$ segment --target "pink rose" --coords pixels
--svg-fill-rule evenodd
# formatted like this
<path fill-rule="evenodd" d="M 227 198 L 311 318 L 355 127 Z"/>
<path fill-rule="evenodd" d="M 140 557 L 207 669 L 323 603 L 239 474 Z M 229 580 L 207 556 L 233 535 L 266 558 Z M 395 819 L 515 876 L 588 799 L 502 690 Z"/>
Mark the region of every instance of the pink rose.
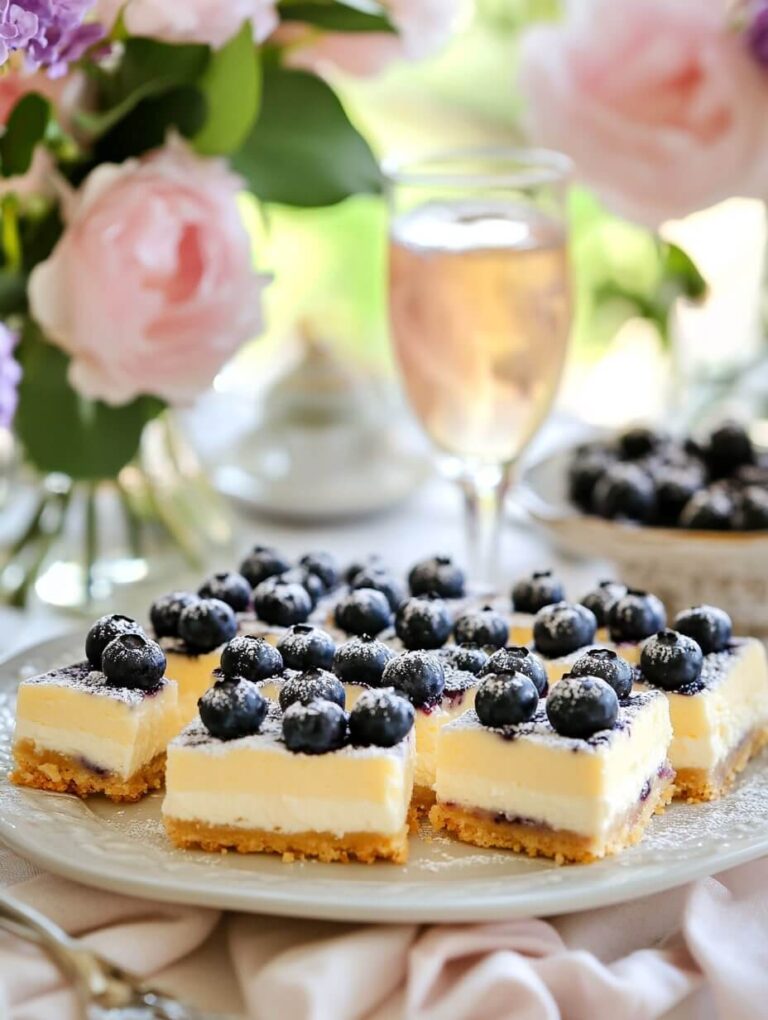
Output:
<path fill-rule="evenodd" d="M 581 0 L 571 5 L 566 23 L 533 28 L 524 37 L 521 56 L 521 84 L 529 105 L 536 141 L 567 153 L 574 159 L 579 175 L 617 211 L 652 228 L 665 219 L 679 217 L 737 194 L 764 197 L 768 192 L 768 73 L 752 60 L 742 38 L 727 25 L 723 3 L 704 0 Z"/>
<path fill-rule="evenodd" d="M 297 23 L 284 23 L 276 34 L 276 40 L 289 48 L 287 62 L 291 66 L 321 73 L 337 70 L 360 76 L 376 74 L 398 59 L 418 60 L 435 53 L 445 45 L 464 19 L 469 9 L 467 0 L 382 0 L 398 30 L 398 35 L 384 33 L 318 32 L 314 27 Z"/>
<path fill-rule="evenodd" d="M 144 159 L 97 166 L 66 204 L 67 227 L 49 258 L 37 266 L 30 277 L 29 294 L 31 312 L 50 340 L 71 356 L 70 381 L 79 392 L 117 406 L 141 394 L 153 394 L 171 402 L 185 402 L 209 385 L 218 370 L 245 341 L 259 333 L 262 325 L 260 298 L 266 279 L 252 269 L 251 245 L 235 200 L 242 183 L 220 160 L 199 158 L 176 139 Z"/>
<path fill-rule="evenodd" d="M 277 24 L 275 9 L 276 0 L 96 0 L 95 18 L 108 26 L 112 25 L 122 9 L 126 28 L 130 34 L 149 37 L 171 43 L 204 43 L 218 49 L 237 33 L 246 20 L 252 23 L 255 39 L 260 42 L 271 33 Z"/>

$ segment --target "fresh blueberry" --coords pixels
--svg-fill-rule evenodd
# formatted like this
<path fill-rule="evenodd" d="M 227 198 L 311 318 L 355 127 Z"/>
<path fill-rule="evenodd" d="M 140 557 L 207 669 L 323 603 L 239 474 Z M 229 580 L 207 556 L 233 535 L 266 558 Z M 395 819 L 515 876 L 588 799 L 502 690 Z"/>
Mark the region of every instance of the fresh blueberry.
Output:
<path fill-rule="evenodd" d="M 230 640 L 222 649 L 220 665 L 224 674 L 230 677 L 240 677 L 255 682 L 279 675 L 285 666 L 280 652 L 262 637 L 250 635 L 239 635 Z"/>
<path fill-rule="evenodd" d="M 614 460 L 613 456 L 603 448 L 595 447 L 588 447 L 575 455 L 568 468 L 568 491 L 569 497 L 577 506 L 586 511 L 591 510 L 594 487 Z"/>
<path fill-rule="evenodd" d="M 341 748 L 346 741 L 347 731 L 347 715 L 339 705 L 331 701 L 316 700 L 307 705 L 297 701 L 290 705 L 283 715 L 283 737 L 286 747 L 294 753 L 321 754 Z"/>
<path fill-rule="evenodd" d="M 477 675 L 483 670 L 489 659 L 488 653 L 479 645 L 472 643 L 465 643 L 443 649 L 445 663 L 454 669 Z"/>
<path fill-rule="evenodd" d="M 485 606 L 480 609 L 471 610 L 458 618 L 454 625 L 454 636 L 457 643 L 462 644 L 468 643 L 499 648 L 506 645 L 509 635 L 509 626 L 505 617 L 490 606 Z"/>
<path fill-rule="evenodd" d="M 649 682 L 666 690 L 674 691 L 699 679 L 703 663 L 702 649 L 695 640 L 673 630 L 666 629 L 646 640 L 641 653 L 640 668 L 644 678 Z"/>
<path fill-rule="evenodd" d="M 721 651 L 727 648 L 731 640 L 732 634 L 732 624 L 731 619 L 725 611 L 717 607 L 706 605 L 699 605 L 681 612 L 674 618 L 674 630 L 696 641 L 705 655 Z"/>
<path fill-rule="evenodd" d="M 395 616 L 395 632 L 407 649 L 435 649 L 444 645 L 451 633 L 451 620 L 445 602 L 440 598 L 423 595 L 410 597 L 401 604 Z"/>
<path fill-rule="evenodd" d="M 604 627 L 607 623 L 608 611 L 611 605 L 626 593 L 627 589 L 625 585 L 609 580 L 601 580 L 595 589 L 586 594 L 581 600 L 581 604 L 594 613 L 598 627 Z"/>
<path fill-rule="evenodd" d="M 445 685 L 445 672 L 442 664 L 437 656 L 423 651 L 409 651 L 396 656 L 387 665 L 382 676 L 382 685 L 393 687 L 407 697 L 416 708 L 434 706 L 441 698 Z"/>
<path fill-rule="evenodd" d="M 192 592 L 180 591 L 174 591 L 159 598 L 152 603 L 149 613 L 153 632 L 156 637 L 178 637 L 178 626 L 181 613 L 186 607 L 197 601 L 199 597 Z"/>
<path fill-rule="evenodd" d="M 269 624 L 285 627 L 304 622 L 309 616 L 313 608 L 310 596 L 303 586 L 295 583 L 286 583 L 279 577 L 268 577 L 257 586 L 253 594 L 254 608 L 259 619 Z"/>
<path fill-rule="evenodd" d="M 391 688 L 365 691 L 361 696 L 349 716 L 349 725 L 351 742 L 359 746 L 393 747 L 405 738 L 414 725 L 415 713 L 412 703 Z"/>
<path fill-rule="evenodd" d="M 597 627 L 597 622 L 593 613 L 583 605 L 560 602 L 540 609 L 535 618 L 533 628 L 534 648 L 549 659 L 568 655 L 594 641 Z"/>
<path fill-rule="evenodd" d="M 143 634 L 143 628 L 134 620 L 126 616 L 115 614 L 100 617 L 91 627 L 85 640 L 85 652 L 89 663 L 95 670 L 100 670 L 102 666 L 102 656 L 107 645 L 117 637 L 123 634 Z"/>
<path fill-rule="evenodd" d="M 343 573 L 343 579 L 346 584 L 351 585 L 356 575 L 365 570 L 369 570 L 388 572 L 380 555 L 376 554 L 371 554 L 362 560 L 356 560 L 349 564 Z"/>
<path fill-rule="evenodd" d="M 464 572 L 447 556 L 435 556 L 419 562 L 409 571 L 408 582 L 412 596 L 434 594 L 444 598 L 460 598 L 464 596 L 466 579 Z"/>
<path fill-rule="evenodd" d="M 349 582 L 352 589 L 368 588 L 379 591 L 385 595 L 393 612 L 395 611 L 405 597 L 405 587 L 396 577 L 382 569 L 369 567 L 358 571 Z"/>
<path fill-rule="evenodd" d="M 286 667 L 298 670 L 317 668 L 328 670 L 332 666 L 336 647 L 335 643 L 329 634 L 323 630 L 308 624 L 297 624 L 290 628 L 288 632 L 281 637 L 277 647 L 282 656 Z"/>
<path fill-rule="evenodd" d="M 280 689 L 279 698 L 280 707 L 284 711 L 297 700 L 306 705 L 315 700 L 334 702 L 342 708 L 345 708 L 345 691 L 339 679 L 332 673 L 322 669 L 315 668 L 302 672 L 287 679 Z"/>
<path fill-rule="evenodd" d="M 529 677 L 521 673 L 491 673 L 486 676 L 477 687 L 475 705 L 475 710 L 480 721 L 485 726 L 494 728 L 518 725 L 529 720 L 535 713 L 539 698 L 536 686 Z"/>
<path fill-rule="evenodd" d="M 578 658 L 571 668 L 570 675 L 578 677 L 595 676 L 607 682 L 615 691 L 619 699 L 626 699 L 632 691 L 634 669 L 630 663 L 619 656 L 614 650 L 597 648 L 590 650 Z"/>
<path fill-rule="evenodd" d="M 374 637 L 392 624 L 392 612 L 386 596 L 379 591 L 367 588 L 353 589 L 337 603 L 334 612 L 334 619 L 337 626 L 346 633 L 361 636 L 366 635 Z"/>
<path fill-rule="evenodd" d="M 597 515 L 610 519 L 625 519 L 646 522 L 652 521 L 656 510 L 655 484 L 648 472 L 633 462 L 620 462 L 608 467 L 605 473 L 597 483 L 593 492 L 592 507 Z"/>
<path fill-rule="evenodd" d="M 744 488 L 741 494 L 736 508 L 735 527 L 739 530 L 752 531 L 768 529 L 768 490 L 759 486 L 751 485 Z"/>
<path fill-rule="evenodd" d="M 241 574 L 234 572 L 222 572 L 213 575 L 205 580 L 198 590 L 198 595 L 202 598 L 216 598 L 226 603 L 236 612 L 244 612 L 248 610 L 251 600 L 251 587 L 247 579 Z"/>
<path fill-rule="evenodd" d="M 206 653 L 231 640 L 237 632 L 237 619 L 231 607 L 219 599 L 200 599 L 183 610 L 179 619 L 179 636 L 193 653 Z"/>
<path fill-rule="evenodd" d="M 714 485 L 698 491 L 686 502 L 678 521 L 681 527 L 692 530 L 707 530 L 724 531 L 732 529 L 735 513 L 735 505 L 731 493 L 721 485 Z"/>
<path fill-rule="evenodd" d="M 608 626 L 610 639 L 615 642 L 638 642 L 655 633 L 666 625 L 666 614 L 663 604 L 655 595 L 635 589 L 630 589 L 608 609 Z"/>
<path fill-rule="evenodd" d="M 147 690 L 155 689 L 164 676 L 166 665 L 166 657 L 159 645 L 142 634 L 134 632 L 120 634 L 107 645 L 102 654 L 102 671 L 110 685 L 114 686 Z"/>
<path fill-rule="evenodd" d="M 480 675 L 504 673 L 512 674 L 520 673 L 529 677 L 534 684 L 540 697 L 544 697 L 548 690 L 548 683 L 547 674 L 543 664 L 528 648 L 520 646 L 508 646 L 493 653 L 488 660 L 487 664 L 481 671 Z"/>
<path fill-rule="evenodd" d="M 299 561 L 299 565 L 320 578 L 326 591 L 330 591 L 339 585 L 340 573 L 337 561 L 331 554 L 323 551 L 317 551 L 304 554 Z"/>
<path fill-rule="evenodd" d="M 203 724 L 211 735 L 221 740 L 227 741 L 251 735 L 258 732 L 267 713 L 268 703 L 252 681 L 238 677 L 219 680 L 205 692 L 198 702 L 199 714 Z"/>
<path fill-rule="evenodd" d="M 547 716 L 552 727 L 559 735 L 572 738 L 587 739 L 599 731 L 611 729 L 617 721 L 619 706 L 616 692 L 608 683 L 597 677 L 580 677 L 566 676 L 555 685 L 550 693 L 546 703 Z"/>
<path fill-rule="evenodd" d="M 742 465 L 755 463 L 755 451 L 751 439 L 743 426 L 737 422 L 727 421 L 712 431 L 705 452 L 706 460 L 713 478 L 727 477 Z"/>
<path fill-rule="evenodd" d="M 325 585 L 320 577 L 303 566 L 297 566 L 274 578 L 275 583 L 288 584 L 298 584 L 306 590 L 310 598 L 313 609 L 326 593 Z"/>
<path fill-rule="evenodd" d="M 765 455 L 761 455 L 757 463 L 753 464 L 743 465 L 736 470 L 735 477 L 737 481 L 746 486 L 757 486 L 764 489 L 768 487 L 768 460 L 766 460 Z"/>
<path fill-rule="evenodd" d="M 653 470 L 652 475 L 656 489 L 657 517 L 658 524 L 670 526 L 676 525 L 685 506 L 704 484 L 704 474 L 700 467 L 681 467 L 677 465 L 663 464 Z"/>
<path fill-rule="evenodd" d="M 563 601 L 565 597 L 563 586 L 559 579 L 555 577 L 551 570 L 533 572 L 529 577 L 522 578 L 515 583 L 512 589 L 511 597 L 513 610 L 522 613 L 535 614 L 543 607 Z"/>
<path fill-rule="evenodd" d="M 275 549 L 271 547 L 256 545 L 241 563 L 239 571 L 248 581 L 252 588 L 256 588 L 260 583 L 268 578 L 284 573 L 290 568 L 290 564 L 284 556 Z"/>
<path fill-rule="evenodd" d="M 391 648 L 372 637 L 362 636 L 353 638 L 338 647 L 333 659 L 333 670 L 343 683 L 360 683 L 376 687 L 380 686 L 384 669 L 395 654 Z"/>
<path fill-rule="evenodd" d="M 618 440 L 618 446 L 619 454 L 623 460 L 631 461 L 641 459 L 659 450 L 667 442 L 666 437 L 647 427 L 633 427 L 622 434 Z"/>

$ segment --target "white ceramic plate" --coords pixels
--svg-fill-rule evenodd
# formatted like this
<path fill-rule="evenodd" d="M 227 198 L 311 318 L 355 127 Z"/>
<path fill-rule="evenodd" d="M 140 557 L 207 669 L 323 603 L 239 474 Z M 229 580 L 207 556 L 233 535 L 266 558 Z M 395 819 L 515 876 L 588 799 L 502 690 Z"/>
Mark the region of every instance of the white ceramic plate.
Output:
<path fill-rule="evenodd" d="M 0 669 L 0 837 L 15 850 L 54 873 L 108 890 L 177 902 L 274 914 L 352 921 L 405 922 L 475 921 L 556 914 L 612 904 L 663 890 L 755 858 L 768 851 L 768 755 L 751 765 L 729 797 L 718 803 L 697 806 L 675 805 L 654 821 L 644 843 L 613 859 L 589 865 L 562 867 L 500 851 L 479 850 L 436 836 L 412 839 L 411 860 L 406 867 L 320 864 L 314 862 L 287 864 L 269 856 L 209 855 L 172 849 L 165 840 L 160 820 L 160 794 L 138 804 L 119 806 L 95 798 L 86 804 L 72 797 L 16 788 L 8 782 L 15 685 L 21 676 L 76 660 L 82 642 L 58 638 L 7 661 Z"/>

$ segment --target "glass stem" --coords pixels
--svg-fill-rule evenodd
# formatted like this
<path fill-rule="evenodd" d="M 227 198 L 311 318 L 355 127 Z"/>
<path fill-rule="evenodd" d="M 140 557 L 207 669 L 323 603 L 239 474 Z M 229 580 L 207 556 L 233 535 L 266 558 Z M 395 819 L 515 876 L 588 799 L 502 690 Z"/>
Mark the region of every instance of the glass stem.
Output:
<path fill-rule="evenodd" d="M 475 583 L 490 590 L 494 590 L 499 579 L 500 537 L 505 500 L 512 480 L 512 465 L 485 465 L 475 469 L 468 469 L 459 481 L 464 495 L 467 553 L 467 561 L 471 578 Z"/>

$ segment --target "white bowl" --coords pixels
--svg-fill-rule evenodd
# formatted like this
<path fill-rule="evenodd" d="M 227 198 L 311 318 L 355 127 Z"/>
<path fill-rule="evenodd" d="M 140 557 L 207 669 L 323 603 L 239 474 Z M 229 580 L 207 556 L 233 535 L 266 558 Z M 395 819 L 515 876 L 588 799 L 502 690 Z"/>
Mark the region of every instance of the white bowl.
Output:
<path fill-rule="evenodd" d="M 654 592 L 665 602 L 670 616 L 695 604 L 708 603 L 722 607 L 731 615 L 735 630 L 742 634 L 768 636 L 768 532 L 731 533 L 664 528 L 612 521 L 580 513 L 567 498 L 567 469 L 573 452 L 570 448 L 550 455 L 530 465 L 522 474 L 519 499 L 528 512 L 553 538 L 560 547 L 575 555 L 604 558 L 615 563 L 617 579 L 630 586 Z"/>

